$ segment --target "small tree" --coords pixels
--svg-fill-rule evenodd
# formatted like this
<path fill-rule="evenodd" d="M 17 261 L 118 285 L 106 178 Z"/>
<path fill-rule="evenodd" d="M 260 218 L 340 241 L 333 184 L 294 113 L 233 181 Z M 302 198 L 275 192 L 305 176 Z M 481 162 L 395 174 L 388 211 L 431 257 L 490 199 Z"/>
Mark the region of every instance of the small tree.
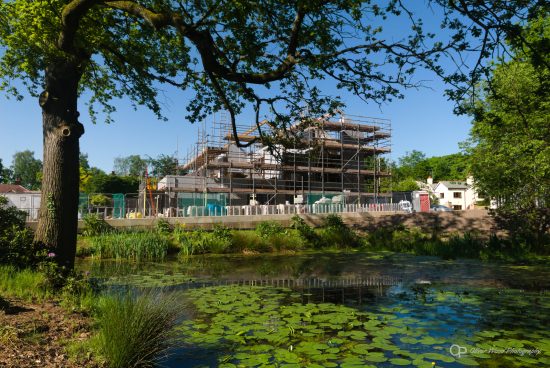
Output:
<path fill-rule="evenodd" d="M 147 160 L 143 159 L 138 155 L 131 155 L 126 157 L 119 157 L 115 158 L 114 163 L 114 171 L 117 175 L 122 176 L 130 176 L 137 177 L 142 176 L 145 171 L 147 167 Z"/>
<path fill-rule="evenodd" d="M 163 177 L 169 175 L 178 175 L 178 162 L 176 158 L 172 156 L 160 154 L 156 159 L 152 158 L 148 160 L 150 165 L 152 166 L 151 175 L 158 177 Z"/>
<path fill-rule="evenodd" d="M 21 185 L 28 189 L 33 189 L 35 190 L 40 188 L 40 181 L 42 174 L 42 161 L 34 158 L 34 151 L 24 150 L 26 151 L 16 152 L 13 157 L 12 168 L 12 175 L 14 180 L 20 181 Z"/>
<path fill-rule="evenodd" d="M 484 87 L 484 98 L 471 107 L 474 118 L 471 136 L 472 171 L 476 181 L 476 185 L 484 196 L 496 199 L 500 205 L 495 213 L 498 222 L 518 240 L 532 246 L 542 247 L 549 241 L 550 217 L 550 134 L 549 126 L 550 106 L 550 57 L 548 52 L 544 56 L 530 52 L 526 55 L 514 45 L 513 50 L 523 56 L 511 61 L 502 61 L 495 69 L 492 77 Z M 533 43 L 550 45 L 550 19 L 547 12 L 543 12 L 520 34 Z"/>
<path fill-rule="evenodd" d="M 1 158 L 0 160 L 0 183 L 7 183 L 11 181 L 12 179 L 12 174 L 11 170 L 3 165 L 2 160 Z"/>

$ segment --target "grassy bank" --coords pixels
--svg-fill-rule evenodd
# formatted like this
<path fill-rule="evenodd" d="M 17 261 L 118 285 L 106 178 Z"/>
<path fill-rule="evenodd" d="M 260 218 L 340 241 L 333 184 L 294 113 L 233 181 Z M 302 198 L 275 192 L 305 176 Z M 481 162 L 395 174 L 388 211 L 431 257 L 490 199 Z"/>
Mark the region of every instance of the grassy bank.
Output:
<path fill-rule="evenodd" d="M 2 323 L 0 330 L 0 340 L 7 344 L 0 349 L 0 356 L 15 356 L 12 351 L 28 351 L 36 356 L 35 361 L 49 362 L 53 359 L 49 355 L 54 349 L 56 356 L 67 356 L 66 360 L 56 362 L 57 366 L 80 367 L 100 366 L 105 367 L 126 367 L 151 366 L 169 346 L 172 341 L 174 324 L 179 317 L 180 306 L 173 295 L 166 294 L 161 291 L 152 292 L 146 291 L 133 294 L 105 294 L 94 288 L 92 282 L 82 277 L 69 277 L 61 289 L 51 288 L 47 273 L 26 269 L 18 269 L 12 266 L 0 266 L 0 319 Z M 25 362 L 6 360 L 0 362 L 9 366 L 29 366 Z M 49 326 L 52 313 L 58 321 L 58 325 L 68 324 L 65 329 Z M 32 327 L 29 334 L 21 332 L 21 328 L 27 321 Z M 18 310 L 27 312 L 19 317 Z M 78 326 L 69 322 L 71 321 L 79 321 Z M 74 326 L 78 327 L 78 334 L 74 333 Z M 73 332 L 63 333 L 65 330 Z"/>
<path fill-rule="evenodd" d="M 357 232 L 345 225 L 338 215 L 328 215 L 319 228 L 313 228 L 298 216 L 293 217 L 291 227 L 285 228 L 276 222 L 262 222 L 253 230 L 232 230 L 219 225 L 210 231 L 202 230 L 188 230 L 181 226 L 172 226 L 164 220 L 159 220 L 154 231 L 137 233 L 120 231 L 115 233 L 111 230 L 106 233 L 88 237 L 81 237 L 79 244 L 79 254 L 105 258 L 117 258 L 137 260 L 162 260 L 168 253 L 177 253 L 182 257 L 201 254 L 252 254 L 276 252 L 292 252 L 312 250 L 326 250 L 353 249 L 369 251 L 389 251 L 419 255 L 439 256 L 446 259 L 467 258 L 487 260 L 524 261 L 540 255 L 547 255 L 544 251 L 550 247 L 533 249 L 528 242 L 501 238 L 473 233 L 458 234 L 430 233 L 423 232 L 418 228 L 406 228 L 402 226 L 386 227 L 369 232 Z"/>

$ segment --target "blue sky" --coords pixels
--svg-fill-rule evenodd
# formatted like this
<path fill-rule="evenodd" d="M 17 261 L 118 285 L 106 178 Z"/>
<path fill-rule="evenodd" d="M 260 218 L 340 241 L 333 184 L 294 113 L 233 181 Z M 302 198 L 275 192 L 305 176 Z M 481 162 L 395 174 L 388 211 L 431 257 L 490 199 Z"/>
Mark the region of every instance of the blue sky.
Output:
<path fill-rule="evenodd" d="M 167 90 L 165 104 L 168 122 L 158 121 L 154 115 L 143 107 L 134 112 L 128 100 L 121 100 L 116 103 L 118 110 L 114 115 L 114 124 L 97 123 L 92 125 L 82 103 L 79 107 L 82 112 L 81 121 L 85 126 L 86 131 L 81 140 L 81 151 L 89 155 L 90 164 L 107 171 L 112 170 L 114 157 L 134 154 L 155 157 L 161 154 L 174 154 L 179 146 L 180 158 L 184 155 L 188 147 L 196 141 L 197 126 L 185 120 L 185 103 L 193 94 Z M 390 119 L 392 123 L 392 159 L 396 160 L 408 151 L 419 150 L 430 156 L 443 155 L 458 152 L 458 143 L 467 139 L 471 119 L 453 115 L 453 102 L 447 101 L 443 94 L 445 86 L 441 82 L 435 81 L 425 83 L 432 88 L 405 91 L 405 98 L 380 106 L 376 104 L 367 104 L 356 97 L 346 95 L 347 108 L 345 113 Z M 42 158 L 42 144 L 41 111 L 36 99 L 28 96 L 22 101 L 10 100 L 0 96 L 0 157 L 4 164 L 10 164 L 14 152 L 29 149 L 35 152 L 35 157 Z M 245 122 L 253 117 L 244 115 L 238 122 Z"/>
<path fill-rule="evenodd" d="M 180 160 L 196 140 L 197 126 L 190 124 L 185 118 L 187 101 L 194 96 L 192 92 L 180 92 L 168 86 L 161 99 L 168 122 L 158 121 L 154 115 L 143 107 L 134 112 L 129 101 L 124 99 L 115 102 L 118 110 L 113 116 L 115 122 L 109 125 L 102 123 L 100 118 L 96 125 L 92 125 L 83 102 L 79 103 L 80 119 L 87 130 L 81 139 L 81 151 L 88 154 L 91 165 L 110 172 L 115 157 L 136 154 L 153 157 L 163 154 L 174 154 L 179 147 Z M 345 113 L 389 119 L 392 123 L 392 159 L 396 160 L 408 151 L 417 150 L 424 152 L 428 156 L 444 155 L 459 152 L 458 143 L 467 139 L 470 126 L 470 118 L 463 116 L 454 116 L 453 111 L 453 102 L 448 101 L 444 95 L 445 85 L 431 74 L 421 71 L 414 79 L 425 81 L 426 88 L 405 91 L 405 98 L 380 106 L 374 103 L 367 104 L 351 94 L 342 94 L 347 105 Z M 0 157 L 5 165 L 11 163 L 14 152 L 29 149 L 35 152 L 35 157 L 42 158 L 42 142 L 41 111 L 36 99 L 26 96 L 23 101 L 9 100 L 0 95 Z M 406 30 L 402 22 L 390 19 L 385 24 L 389 38 L 397 35 L 401 37 Z M 437 17 L 419 3 L 413 3 L 419 5 L 416 14 L 424 19 L 427 26 L 437 28 Z M 333 82 L 324 81 L 321 85 L 324 92 L 331 93 L 335 90 Z M 239 118 L 239 124 L 247 125 L 252 122 L 253 115 L 242 114 Z"/>

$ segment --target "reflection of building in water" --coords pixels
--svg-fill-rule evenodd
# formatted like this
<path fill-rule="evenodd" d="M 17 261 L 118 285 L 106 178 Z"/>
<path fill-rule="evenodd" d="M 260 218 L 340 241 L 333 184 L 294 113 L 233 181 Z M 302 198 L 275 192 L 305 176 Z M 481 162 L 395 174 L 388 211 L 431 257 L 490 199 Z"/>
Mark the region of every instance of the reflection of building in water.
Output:
<path fill-rule="evenodd" d="M 295 291 L 303 303 L 316 302 L 328 302 L 338 304 L 363 304 L 379 296 L 386 295 L 387 290 L 393 286 L 399 285 L 403 282 L 400 278 L 385 276 L 378 276 L 367 278 L 332 278 L 328 279 L 312 278 L 290 278 L 240 279 L 236 280 L 224 279 L 212 281 L 194 281 L 176 286 L 175 289 L 217 286 L 235 285 L 242 286 L 265 287 L 286 288 Z"/>
<path fill-rule="evenodd" d="M 189 152 L 181 169 L 187 173 L 182 176 L 168 176 L 160 181 L 157 189 L 170 193 L 173 198 L 178 198 L 178 203 L 172 207 L 217 205 L 226 206 L 264 204 L 365 203 L 389 202 L 389 194 L 380 191 L 380 179 L 391 176 L 380 157 L 390 152 L 391 125 L 388 120 L 346 115 L 340 115 L 297 123 L 287 130 L 288 138 L 270 148 L 260 141 L 258 129 L 239 126 L 237 135 L 239 142 L 251 144 L 246 148 L 238 147 L 229 122 L 223 118 L 213 123 L 207 135 L 205 126 L 199 129 L 197 143 Z M 271 128 L 267 122 L 263 121 L 260 128 L 266 137 L 281 137 L 284 133 Z"/>

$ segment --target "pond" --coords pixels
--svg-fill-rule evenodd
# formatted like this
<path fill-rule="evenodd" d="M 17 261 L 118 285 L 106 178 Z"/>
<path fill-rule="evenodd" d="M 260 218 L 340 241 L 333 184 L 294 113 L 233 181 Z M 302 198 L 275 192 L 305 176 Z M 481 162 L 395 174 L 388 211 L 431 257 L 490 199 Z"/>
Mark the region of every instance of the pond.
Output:
<path fill-rule="evenodd" d="M 379 252 L 375 253 L 340 253 L 234 256 L 203 256 L 157 263 L 134 263 L 85 260 L 77 264 L 80 269 L 102 279 L 112 287 L 165 287 L 180 293 L 185 317 L 178 327 L 179 343 L 161 364 L 168 367 L 386 367 L 401 366 L 424 367 L 462 367 L 466 366 L 503 367 L 550 366 L 550 270 L 546 265 L 526 266 L 486 263 L 470 260 L 447 261 L 436 258 Z"/>

